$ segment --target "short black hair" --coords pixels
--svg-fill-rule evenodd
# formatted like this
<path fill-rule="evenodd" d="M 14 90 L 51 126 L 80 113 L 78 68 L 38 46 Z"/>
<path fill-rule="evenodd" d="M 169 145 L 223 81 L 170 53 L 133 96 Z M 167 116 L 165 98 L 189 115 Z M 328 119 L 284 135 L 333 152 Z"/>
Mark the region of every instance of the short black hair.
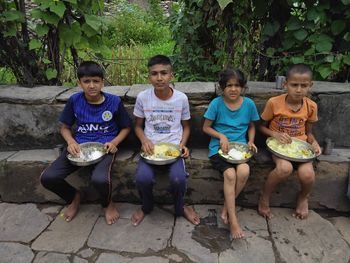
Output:
<path fill-rule="evenodd" d="M 148 67 L 149 68 L 157 64 L 166 65 L 170 65 L 172 68 L 172 64 L 170 58 L 164 55 L 156 55 L 152 57 L 149 60 L 147 65 Z"/>
<path fill-rule="evenodd" d="M 286 75 L 286 79 L 287 79 L 292 75 L 297 73 L 302 74 L 308 74 L 312 80 L 313 76 L 313 73 L 310 67 L 305 64 L 301 63 L 297 64 L 291 65 L 287 71 Z"/>
<path fill-rule="evenodd" d="M 219 73 L 219 85 L 222 90 L 224 90 L 226 87 L 228 81 L 233 78 L 237 80 L 241 88 L 246 88 L 246 85 L 247 81 L 245 77 L 243 72 L 241 70 L 232 68 L 228 68 Z"/>
<path fill-rule="evenodd" d="M 87 77 L 85 76 L 92 77 L 96 77 L 96 76 L 101 78 L 104 79 L 104 71 L 101 66 L 97 63 L 93 61 L 83 61 L 79 66 L 77 70 L 77 76 L 79 80 L 83 77 Z"/>

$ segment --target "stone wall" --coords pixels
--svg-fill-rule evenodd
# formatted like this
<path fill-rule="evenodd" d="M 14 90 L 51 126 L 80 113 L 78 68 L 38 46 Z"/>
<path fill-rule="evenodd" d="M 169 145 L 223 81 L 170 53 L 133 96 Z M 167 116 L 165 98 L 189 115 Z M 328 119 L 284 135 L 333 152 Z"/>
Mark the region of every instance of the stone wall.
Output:
<path fill-rule="evenodd" d="M 52 148 L 63 142 L 59 134 L 58 123 L 58 117 L 70 95 L 78 91 L 78 88 L 70 88 L 51 86 L 43 86 L 32 88 L 27 88 L 15 86 L 0 86 L 0 150 L 13 150 L 39 148 Z M 350 147 L 350 137 L 348 132 L 350 128 L 350 122 L 347 121 L 350 115 L 350 84 L 323 82 L 315 82 L 311 96 L 317 102 L 319 109 L 319 122 L 315 125 L 314 132 L 321 145 L 328 136 L 335 143 L 335 147 Z M 191 134 L 189 142 L 189 147 L 202 148 L 207 148 L 209 138 L 202 133 L 203 115 L 210 101 L 216 96 L 215 83 L 192 82 L 190 83 L 175 83 L 176 88 L 186 93 L 190 101 L 191 113 Z M 275 89 L 275 83 L 259 82 L 248 82 L 249 88 L 247 96 L 252 98 L 261 112 L 268 98 L 282 93 L 284 91 Z M 138 84 L 131 86 L 114 86 L 104 87 L 105 91 L 121 96 L 127 109 L 131 116 L 137 93 L 151 86 Z M 139 143 L 132 133 L 125 143 L 128 147 L 137 148 Z M 262 147 L 265 139 L 258 133 L 257 138 L 257 144 Z"/>
<path fill-rule="evenodd" d="M 55 145 L 62 143 L 58 128 L 58 117 L 69 97 L 79 90 L 62 87 L 50 87 L 46 86 L 31 88 L 12 86 L 0 86 L 0 200 L 8 202 L 62 202 L 57 196 L 46 190 L 40 184 L 40 173 L 59 155 Z M 317 209 L 325 208 L 340 211 L 350 211 L 350 201 L 346 198 L 347 178 L 349 173 L 350 155 L 350 139 L 348 135 L 350 110 L 350 88 L 348 84 L 316 82 L 311 96 L 319 105 L 319 121 L 315 128 L 315 134 L 321 144 L 327 136 L 334 141 L 336 148 L 331 155 L 318 157 L 314 164 L 316 175 L 316 182 L 310 198 L 310 208 Z M 210 101 L 217 95 L 214 83 L 191 82 L 193 83 L 176 83 L 174 87 L 186 93 L 189 98 L 192 116 L 191 125 L 192 130 L 190 139 L 191 157 L 185 161 L 190 176 L 186 196 L 187 203 L 211 203 L 215 204 L 222 203 L 223 198 L 222 187 L 222 176 L 212 168 L 207 156 L 208 137 L 202 131 L 203 115 Z M 113 197 L 117 201 L 139 202 L 134 181 L 134 175 L 137 163 L 139 148 L 138 141 L 132 133 L 119 151 L 112 170 L 113 186 Z M 258 134 L 259 153 L 250 161 L 251 175 L 245 188 L 239 197 L 237 204 L 254 207 L 257 203 L 258 195 L 269 172 L 273 167 L 271 159 L 264 148 L 264 138 Z M 271 199 L 271 206 L 294 207 L 299 185 L 296 176 L 291 176 L 287 181 L 279 185 Z M 260 111 L 268 98 L 279 94 L 284 91 L 274 89 L 275 83 L 249 82 L 250 88 L 247 95 L 255 101 Z M 150 85 L 134 85 L 130 87 L 105 87 L 105 91 L 121 96 L 128 111 L 131 115 L 137 94 Z M 97 197 L 88 181 L 88 169 L 81 169 L 77 174 L 68 177 L 69 181 L 84 192 L 87 201 L 96 201 Z M 165 174 L 159 174 L 155 188 L 155 200 L 161 203 L 171 203 L 171 198 L 167 193 L 167 178 Z"/>

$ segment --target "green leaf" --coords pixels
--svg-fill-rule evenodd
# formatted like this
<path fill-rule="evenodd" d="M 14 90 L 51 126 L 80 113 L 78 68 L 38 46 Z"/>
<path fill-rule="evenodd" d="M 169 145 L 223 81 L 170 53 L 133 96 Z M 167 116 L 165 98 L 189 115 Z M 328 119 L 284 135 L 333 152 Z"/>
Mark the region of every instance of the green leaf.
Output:
<path fill-rule="evenodd" d="M 346 54 L 348 55 L 344 56 L 343 61 L 345 64 L 350 65 L 350 54 Z"/>
<path fill-rule="evenodd" d="M 338 35 L 339 34 L 345 29 L 346 24 L 344 20 L 335 20 L 331 25 L 331 30 L 334 35 Z"/>
<path fill-rule="evenodd" d="M 42 61 L 44 64 L 50 64 L 51 62 L 51 61 L 45 58 L 43 58 Z"/>
<path fill-rule="evenodd" d="M 75 22 L 77 23 L 73 23 L 70 27 L 68 25 L 64 24 L 59 25 L 59 35 L 60 39 L 64 42 L 65 46 L 69 47 L 74 45 L 80 41 L 81 37 L 81 31 L 79 23 Z"/>
<path fill-rule="evenodd" d="M 266 54 L 271 57 L 272 56 L 274 55 L 275 51 L 275 49 L 270 47 L 268 49 L 267 47 Z"/>
<path fill-rule="evenodd" d="M 45 12 L 38 9 L 35 9 L 31 11 L 31 13 L 33 18 L 39 19 L 49 24 L 55 25 L 55 27 L 58 23 L 60 19 L 56 14 L 49 12 Z"/>
<path fill-rule="evenodd" d="M 350 0 L 341 0 L 341 2 L 345 5 L 349 5 L 350 4 Z"/>
<path fill-rule="evenodd" d="M 324 60 L 326 62 L 332 63 L 334 60 L 334 55 L 329 55 L 325 57 Z"/>
<path fill-rule="evenodd" d="M 332 43 L 330 42 L 319 42 L 317 43 L 316 43 L 315 47 L 318 52 L 327 52 L 331 51 L 332 47 Z"/>
<path fill-rule="evenodd" d="M 291 59 L 292 63 L 296 64 L 303 63 L 304 63 L 305 60 L 303 56 L 298 56 L 296 57 L 292 57 Z"/>
<path fill-rule="evenodd" d="M 57 70 L 52 68 L 48 68 L 45 73 L 48 80 L 50 80 L 57 77 Z"/>
<path fill-rule="evenodd" d="M 296 45 L 295 39 L 291 38 L 288 37 L 288 38 L 282 40 L 282 44 L 284 49 L 287 50 L 291 48 L 295 45 Z"/>
<path fill-rule="evenodd" d="M 344 35 L 343 39 L 349 42 L 350 42 L 350 33 L 348 32 Z"/>
<path fill-rule="evenodd" d="M 43 25 L 40 24 L 36 25 L 36 26 L 35 30 L 38 36 L 41 37 L 47 34 L 49 30 L 49 27 L 47 25 Z"/>
<path fill-rule="evenodd" d="M 297 18 L 293 17 L 291 17 L 288 21 L 286 25 L 287 29 L 290 30 L 297 30 L 301 28 L 301 24 L 299 20 Z"/>
<path fill-rule="evenodd" d="M 50 10 L 54 13 L 58 15 L 58 17 L 62 18 L 66 9 L 65 5 L 63 4 L 65 3 L 55 1 L 55 4 L 50 6 Z"/>
<path fill-rule="evenodd" d="M 317 70 L 320 74 L 323 79 L 325 79 L 332 73 L 332 69 L 327 65 L 321 65 Z"/>
<path fill-rule="evenodd" d="M 42 44 L 39 40 L 35 39 L 31 39 L 33 40 L 30 40 L 29 45 L 29 49 L 31 50 L 40 48 Z"/>
<path fill-rule="evenodd" d="M 313 46 L 311 47 L 307 50 L 305 51 L 304 55 L 307 56 L 313 55 L 315 52 L 315 47 Z"/>
<path fill-rule="evenodd" d="M 300 41 L 304 40 L 307 37 L 308 33 L 306 30 L 302 29 L 299 30 L 294 32 L 293 34 L 296 39 Z"/>
<path fill-rule="evenodd" d="M 333 61 L 331 65 L 331 69 L 335 71 L 339 71 L 340 69 L 341 61 L 340 60 L 336 60 L 334 61 Z"/>
<path fill-rule="evenodd" d="M 219 5 L 222 11 L 223 10 L 224 10 L 228 4 L 229 4 L 233 1 L 231 0 L 218 0 Z"/>
<path fill-rule="evenodd" d="M 16 36 L 17 32 L 17 30 L 16 26 L 11 26 L 11 27 L 7 29 L 8 30 L 4 32 L 4 36 L 7 37 L 12 37 Z"/>
<path fill-rule="evenodd" d="M 72 3 L 73 4 L 77 4 L 77 0 L 63 0 L 66 2 Z"/>
<path fill-rule="evenodd" d="M 98 32 L 91 27 L 85 23 L 84 23 L 81 28 L 83 32 L 84 32 L 87 37 L 91 37 L 98 34 Z"/>
<path fill-rule="evenodd" d="M 6 11 L 2 13 L 2 17 L 3 16 L 5 21 L 12 21 L 23 22 L 25 21 L 24 16 L 25 15 L 21 12 L 16 10 L 9 10 L 11 11 Z"/>
<path fill-rule="evenodd" d="M 319 17 L 319 14 L 316 8 L 315 9 L 314 7 L 310 9 L 307 13 L 307 19 L 310 21 L 317 21 Z"/>
<path fill-rule="evenodd" d="M 101 24 L 101 20 L 98 16 L 92 15 L 85 15 L 86 23 L 87 24 L 96 31 L 100 31 Z"/>
<path fill-rule="evenodd" d="M 280 24 L 276 21 L 272 21 L 274 22 L 267 22 L 263 30 L 263 34 L 271 37 L 271 36 L 275 35 L 275 34 L 278 30 L 280 26 Z"/>

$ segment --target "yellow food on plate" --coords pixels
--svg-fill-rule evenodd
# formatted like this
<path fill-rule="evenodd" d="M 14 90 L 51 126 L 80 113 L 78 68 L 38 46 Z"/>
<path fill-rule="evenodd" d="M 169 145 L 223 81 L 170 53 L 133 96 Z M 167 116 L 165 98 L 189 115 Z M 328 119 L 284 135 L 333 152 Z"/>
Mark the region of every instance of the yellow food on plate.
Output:
<path fill-rule="evenodd" d="M 306 146 L 303 142 L 293 139 L 291 144 L 284 144 L 280 143 L 277 139 L 273 138 L 272 138 L 268 140 L 267 144 L 270 149 L 280 154 L 288 157 L 295 158 L 306 159 L 314 157 L 314 152 Z"/>
<path fill-rule="evenodd" d="M 152 155 L 143 156 L 147 158 L 147 159 L 154 160 L 162 160 L 166 159 L 175 158 L 179 156 L 180 155 L 180 151 L 174 147 L 170 146 L 172 145 L 162 144 L 157 144 L 155 145 L 154 146 L 154 151 L 153 155 Z"/>

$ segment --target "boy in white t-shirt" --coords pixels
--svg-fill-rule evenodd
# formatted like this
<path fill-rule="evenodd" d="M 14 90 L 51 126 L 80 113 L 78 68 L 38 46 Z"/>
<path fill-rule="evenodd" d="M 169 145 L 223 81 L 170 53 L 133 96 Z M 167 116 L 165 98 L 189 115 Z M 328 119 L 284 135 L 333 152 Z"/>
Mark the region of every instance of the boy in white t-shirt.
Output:
<path fill-rule="evenodd" d="M 185 164 L 183 158 L 189 157 L 189 151 L 186 145 L 189 137 L 190 131 L 189 121 L 190 117 L 189 105 L 187 96 L 183 93 L 170 87 L 170 82 L 173 77 L 171 61 L 168 57 L 162 55 L 158 55 L 151 58 L 148 63 L 149 75 L 149 80 L 153 87 L 139 93 L 137 97 L 133 113 L 135 117 L 135 133 L 141 142 L 143 151 L 149 154 L 153 153 L 155 143 L 162 142 L 166 142 L 178 144 L 182 150 L 182 156 L 177 161 L 167 166 L 169 173 L 170 191 L 174 198 L 175 212 L 176 216 L 183 216 L 193 224 L 199 224 L 199 218 L 192 208 L 184 206 L 184 197 L 187 186 L 187 179 L 188 175 L 185 168 Z M 138 226 L 145 216 L 153 210 L 153 185 L 155 181 L 155 170 L 157 166 L 149 164 L 140 159 L 138 165 L 135 176 L 137 189 L 138 189 L 142 202 L 142 206 L 133 213 L 131 220 L 134 226 Z"/>

